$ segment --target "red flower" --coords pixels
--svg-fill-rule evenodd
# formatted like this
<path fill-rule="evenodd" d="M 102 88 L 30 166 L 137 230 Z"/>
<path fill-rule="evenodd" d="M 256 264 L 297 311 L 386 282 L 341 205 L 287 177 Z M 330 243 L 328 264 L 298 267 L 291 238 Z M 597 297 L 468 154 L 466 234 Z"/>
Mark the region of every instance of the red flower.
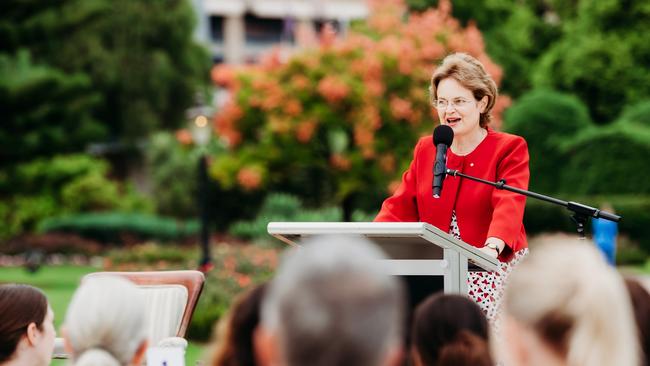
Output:
<path fill-rule="evenodd" d="M 387 188 L 388 193 L 391 195 L 393 195 L 397 190 L 398 189 L 401 182 L 399 180 L 395 180 L 390 182 Z"/>
<path fill-rule="evenodd" d="M 317 125 L 316 120 L 307 120 L 299 122 L 295 131 L 297 140 L 302 143 L 306 143 L 310 141 L 316 129 Z"/>
<path fill-rule="evenodd" d="M 346 171 L 350 169 L 351 167 L 351 161 L 346 157 L 341 154 L 333 154 L 330 158 L 330 164 L 335 168 L 339 170 Z"/>
<path fill-rule="evenodd" d="M 223 87 L 230 88 L 234 87 L 236 83 L 236 73 L 232 66 L 224 64 L 220 64 L 213 67 L 211 71 L 211 77 L 214 83 L 218 85 Z"/>
<path fill-rule="evenodd" d="M 390 108 L 392 116 L 396 119 L 409 120 L 413 113 L 411 102 L 405 99 L 402 99 L 398 97 L 393 95 L 390 100 Z"/>
<path fill-rule="evenodd" d="M 294 75 L 291 79 L 291 85 L 297 90 L 304 90 L 308 88 L 310 84 L 309 80 L 306 76 L 302 75 Z"/>
<path fill-rule="evenodd" d="M 344 99 L 349 93 L 349 89 L 347 85 L 341 80 L 334 76 L 327 76 L 321 80 L 318 85 L 318 92 L 331 104 L 335 104 Z"/>
<path fill-rule="evenodd" d="M 237 176 L 237 180 L 240 186 L 241 186 L 246 190 L 254 190 L 260 187 L 262 180 L 262 174 L 258 169 L 249 167 L 244 167 L 238 172 Z"/>
<path fill-rule="evenodd" d="M 290 99 L 292 100 L 287 101 L 285 105 L 284 106 L 284 112 L 288 115 L 294 117 L 295 117 L 301 114 L 303 109 L 301 104 L 299 100 L 294 99 Z"/>
<path fill-rule="evenodd" d="M 181 144 L 186 145 L 192 144 L 193 140 L 191 133 L 186 129 L 181 129 L 176 131 L 175 136 L 176 138 Z"/>

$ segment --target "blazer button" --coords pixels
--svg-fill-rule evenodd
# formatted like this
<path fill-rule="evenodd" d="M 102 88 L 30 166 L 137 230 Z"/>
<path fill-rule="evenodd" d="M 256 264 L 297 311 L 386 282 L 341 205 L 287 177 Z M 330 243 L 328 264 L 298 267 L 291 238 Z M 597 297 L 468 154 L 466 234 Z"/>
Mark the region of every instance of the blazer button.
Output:
<path fill-rule="evenodd" d="M 473 167 L 474 165 L 474 163 L 470 163 L 470 167 Z"/>

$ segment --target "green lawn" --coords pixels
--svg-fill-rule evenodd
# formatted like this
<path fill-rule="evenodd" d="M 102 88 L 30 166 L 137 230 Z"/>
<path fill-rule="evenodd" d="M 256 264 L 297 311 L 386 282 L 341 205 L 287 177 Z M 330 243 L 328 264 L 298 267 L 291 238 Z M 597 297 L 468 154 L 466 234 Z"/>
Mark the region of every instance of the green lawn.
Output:
<path fill-rule="evenodd" d="M 21 267 L 0 267 L 0 283 L 20 283 L 29 284 L 39 288 L 45 292 L 52 307 L 55 314 L 55 325 L 58 331 L 65 316 L 65 312 L 69 302 L 82 276 L 88 273 L 97 271 L 97 268 L 85 266 L 67 266 L 62 266 L 42 267 L 36 274 L 31 274 Z M 186 365 L 191 366 L 196 365 L 202 358 L 205 346 L 201 344 L 190 342 L 186 354 Z M 62 360 L 56 360 L 51 364 L 54 366 L 62 366 L 67 364 Z"/>

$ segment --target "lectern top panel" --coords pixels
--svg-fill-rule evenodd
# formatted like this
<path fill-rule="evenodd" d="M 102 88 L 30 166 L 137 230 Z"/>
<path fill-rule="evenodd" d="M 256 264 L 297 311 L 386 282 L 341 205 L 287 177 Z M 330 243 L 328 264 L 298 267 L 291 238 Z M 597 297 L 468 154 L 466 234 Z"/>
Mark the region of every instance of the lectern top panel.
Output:
<path fill-rule="evenodd" d="M 306 238 L 316 235 L 359 235 L 365 237 L 383 249 L 391 259 L 442 259 L 444 249 L 451 249 L 468 258 L 471 264 L 487 270 L 496 270 L 499 264 L 498 260 L 488 256 L 472 246 L 454 238 L 429 224 L 420 222 L 411 223 L 391 222 L 363 222 L 359 223 L 319 222 L 273 222 L 268 225 L 267 229 L 270 234 L 290 245 L 297 245 Z"/>

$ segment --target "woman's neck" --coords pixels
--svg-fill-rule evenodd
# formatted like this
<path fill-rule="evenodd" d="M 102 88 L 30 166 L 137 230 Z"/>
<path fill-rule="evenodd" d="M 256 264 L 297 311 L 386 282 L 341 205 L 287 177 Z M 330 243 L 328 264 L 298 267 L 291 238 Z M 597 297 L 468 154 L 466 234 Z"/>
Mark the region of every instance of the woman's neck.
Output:
<path fill-rule="evenodd" d="M 488 134 L 487 129 L 483 128 L 478 128 L 476 131 L 466 136 L 457 136 L 455 137 L 451 146 L 451 149 L 454 154 L 461 156 L 467 155 L 473 151 L 485 138 Z"/>

